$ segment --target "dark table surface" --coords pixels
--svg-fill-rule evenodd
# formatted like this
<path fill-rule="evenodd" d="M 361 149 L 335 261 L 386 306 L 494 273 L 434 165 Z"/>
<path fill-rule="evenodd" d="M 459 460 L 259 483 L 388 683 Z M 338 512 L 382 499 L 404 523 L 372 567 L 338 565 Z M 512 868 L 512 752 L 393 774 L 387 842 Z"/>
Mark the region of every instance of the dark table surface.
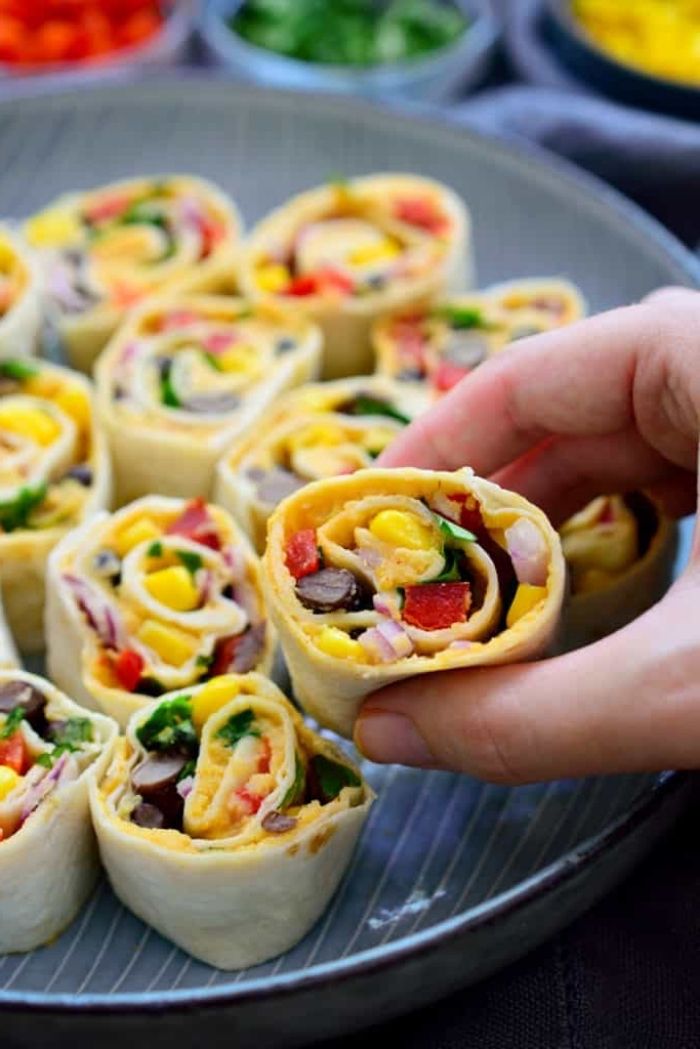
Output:
<path fill-rule="evenodd" d="M 325 1043 L 322 1049 L 358 1049 L 373 1044 L 410 1049 L 699 1049 L 700 1033 L 700 792 L 697 799 L 668 837 L 620 888 L 562 933 L 519 962 L 486 981 L 433 1006 L 354 1036 Z"/>

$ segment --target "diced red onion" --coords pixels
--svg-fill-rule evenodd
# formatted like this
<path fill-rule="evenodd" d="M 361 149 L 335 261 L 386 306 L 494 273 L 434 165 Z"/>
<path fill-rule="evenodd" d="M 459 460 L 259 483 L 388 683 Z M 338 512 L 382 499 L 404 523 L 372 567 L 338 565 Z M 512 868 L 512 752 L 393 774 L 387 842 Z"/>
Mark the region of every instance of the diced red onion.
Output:
<path fill-rule="evenodd" d="M 380 592 L 376 592 L 373 596 L 373 608 L 380 614 L 388 616 L 392 616 L 392 610 L 388 602 L 387 594 Z"/>
<path fill-rule="evenodd" d="M 199 591 L 199 598 L 202 604 L 206 605 L 214 595 L 216 589 L 215 584 L 214 573 L 206 569 L 201 569 L 196 572 L 195 578 Z"/>
<path fill-rule="evenodd" d="M 194 777 L 191 775 L 184 778 L 177 783 L 176 786 L 177 793 L 184 799 L 186 799 L 193 789 L 194 785 Z"/>
<path fill-rule="evenodd" d="M 473 642 L 465 639 L 458 639 L 450 643 L 448 647 L 451 649 L 467 649 L 473 646 Z"/>
<path fill-rule="evenodd" d="M 386 663 L 395 661 L 410 655 L 413 651 L 413 643 L 404 629 L 392 619 L 380 621 L 377 627 L 368 629 L 357 639 L 373 661 Z"/>
<path fill-rule="evenodd" d="M 125 632 L 119 616 L 101 596 L 95 592 L 91 586 L 77 576 L 65 574 L 63 579 L 71 588 L 78 606 L 85 616 L 89 624 L 107 648 L 117 649 L 125 646 Z"/>
<path fill-rule="evenodd" d="M 130 364 L 138 354 L 140 349 L 140 343 L 137 341 L 131 341 L 126 344 L 122 350 L 118 358 L 119 364 L 124 365 Z"/>
<path fill-rule="evenodd" d="M 379 550 L 369 547 L 361 547 L 356 550 L 358 558 L 363 565 L 370 570 L 377 567 L 382 562 L 382 556 Z"/>
<path fill-rule="evenodd" d="M 228 545 L 221 550 L 221 556 L 224 563 L 230 572 L 231 582 L 234 583 L 244 576 L 245 572 L 245 560 L 243 551 L 239 548 Z"/>
<path fill-rule="evenodd" d="M 214 331 L 207 335 L 201 340 L 204 347 L 208 352 L 215 355 L 223 352 L 231 346 L 235 342 L 239 340 L 239 336 L 233 331 Z"/>
<path fill-rule="evenodd" d="M 548 552 L 543 536 L 535 524 L 526 518 L 521 518 L 504 532 L 507 547 L 518 581 L 536 586 L 545 586 L 548 574 Z"/>

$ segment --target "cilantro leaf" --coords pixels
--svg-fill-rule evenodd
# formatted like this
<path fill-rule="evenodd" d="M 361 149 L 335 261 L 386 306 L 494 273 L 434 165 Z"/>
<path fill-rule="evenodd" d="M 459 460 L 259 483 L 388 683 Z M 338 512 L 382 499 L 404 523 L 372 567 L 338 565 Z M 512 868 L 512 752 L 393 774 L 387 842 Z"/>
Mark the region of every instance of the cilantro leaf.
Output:
<path fill-rule="evenodd" d="M 476 542 L 478 537 L 457 523 L 441 516 L 437 514 L 433 514 L 442 533 L 451 538 L 463 542 Z"/>
<path fill-rule="evenodd" d="M 304 765 L 298 753 L 295 756 L 295 772 L 293 781 L 291 786 L 280 803 L 280 809 L 283 810 L 295 804 L 299 804 L 303 799 L 306 786 L 306 773 Z"/>
<path fill-rule="evenodd" d="M 14 708 L 7 716 L 3 725 L 0 729 L 0 740 L 4 740 L 9 738 L 16 732 L 25 716 L 26 712 L 26 708 L 20 705 Z"/>
<path fill-rule="evenodd" d="M 336 408 L 339 413 L 357 416 L 375 415 L 389 417 L 406 425 L 410 423 L 410 418 L 398 410 L 390 403 L 384 399 L 367 394 L 358 394 L 355 398 Z"/>
<path fill-rule="evenodd" d="M 14 380 L 20 382 L 30 379 L 38 374 L 38 368 L 33 365 L 21 360 L 5 360 L 0 363 L 0 377 Z"/>
<path fill-rule="evenodd" d="M 176 550 L 176 555 L 188 572 L 193 575 L 203 566 L 203 560 L 201 556 L 194 552 L 190 551 Z"/>
<path fill-rule="evenodd" d="M 216 734 L 217 738 L 222 739 L 227 746 L 233 747 L 243 738 L 247 736 L 259 737 L 261 732 L 253 727 L 255 718 L 252 709 L 248 708 L 229 718 L 225 725 L 220 728 Z"/>
<path fill-rule="evenodd" d="M 473 329 L 490 330 L 493 326 L 486 318 L 482 310 L 473 306 L 460 306 L 456 304 L 447 304 L 436 309 L 437 316 L 447 321 L 454 330 L 468 330 Z"/>
<path fill-rule="evenodd" d="M 10 532 L 28 526 L 28 520 L 33 510 L 41 504 L 46 496 L 49 486 L 44 482 L 33 488 L 28 486 L 21 488 L 16 498 L 10 502 L 0 503 L 0 526 L 4 532 Z"/>
<path fill-rule="evenodd" d="M 361 781 L 358 775 L 350 767 L 332 760 L 323 755 L 317 754 L 311 759 L 311 763 L 319 789 L 320 799 L 323 803 L 327 803 L 335 799 L 345 786 L 357 787 L 361 786 Z"/>
<path fill-rule="evenodd" d="M 181 695 L 160 703 L 150 716 L 138 729 L 136 733 L 137 738 L 145 749 L 157 751 L 181 748 L 191 753 L 197 752 L 198 740 L 192 719 L 191 696 Z"/>
<path fill-rule="evenodd" d="M 163 547 L 161 542 L 155 541 L 148 547 L 147 554 L 149 557 L 154 558 L 161 557 L 163 554 Z"/>
<path fill-rule="evenodd" d="M 89 718 L 74 717 L 50 726 L 50 739 L 60 746 L 68 746 L 72 749 L 79 749 L 78 744 L 93 741 L 93 724 Z"/>
<path fill-rule="evenodd" d="M 160 384 L 161 401 L 165 406 L 173 408 L 178 408 L 183 405 L 175 390 L 172 383 L 169 368 L 165 373 L 161 375 Z"/>

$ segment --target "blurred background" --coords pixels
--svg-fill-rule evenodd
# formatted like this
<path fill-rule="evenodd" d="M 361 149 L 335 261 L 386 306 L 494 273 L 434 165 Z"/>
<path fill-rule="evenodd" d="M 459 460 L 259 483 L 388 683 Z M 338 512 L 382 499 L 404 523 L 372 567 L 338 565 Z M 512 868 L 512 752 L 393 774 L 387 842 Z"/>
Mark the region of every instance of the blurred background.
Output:
<path fill-rule="evenodd" d="M 170 75 L 184 78 L 193 71 L 231 78 L 232 85 L 245 81 L 282 89 L 338 92 L 359 96 L 382 104 L 428 107 L 437 119 L 456 120 L 557 152 L 611 182 L 659 218 L 694 248 L 700 239 L 700 210 L 695 205 L 695 188 L 700 177 L 700 0 L 0 0 L 0 96 L 55 89 L 57 85 L 82 89 L 105 80 Z"/>

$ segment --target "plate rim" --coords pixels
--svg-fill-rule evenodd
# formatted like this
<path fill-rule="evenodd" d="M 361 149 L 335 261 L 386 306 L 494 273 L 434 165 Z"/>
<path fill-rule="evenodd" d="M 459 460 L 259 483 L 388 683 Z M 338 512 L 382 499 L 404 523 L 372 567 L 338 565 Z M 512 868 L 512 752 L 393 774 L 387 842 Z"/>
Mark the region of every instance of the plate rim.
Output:
<path fill-rule="evenodd" d="M 216 986 L 158 991 L 76 994 L 0 990 L 0 1011 L 11 1013 L 31 1008 L 39 1013 L 82 1014 L 150 1014 L 167 1008 L 178 1010 L 259 1000 L 346 980 L 360 973 L 380 972 L 409 957 L 427 953 L 437 944 L 474 930 L 505 914 L 523 909 L 537 897 L 575 878 L 583 869 L 624 840 L 677 796 L 693 778 L 692 772 L 661 772 L 618 817 L 535 873 L 492 898 L 421 931 L 334 961 L 318 963 L 307 969 L 235 982 L 235 972 L 229 982 Z M 653 248 L 672 262 L 679 281 L 689 287 L 700 286 L 700 260 L 645 210 L 593 175 L 531 143 L 508 140 L 504 135 L 487 133 L 464 124 L 453 115 L 437 107 L 415 104 L 381 104 L 315 92 L 304 92 L 304 100 L 318 112 L 340 111 L 373 122 L 388 120 L 408 128 L 419 126 L 436 137 L 447 138 L 453 145 L 458 134 L 486 154 L 490 153 L 513 168 L 526 169 L 534 178 L 558 185 L 569 183 L 579 197 L 596 210 L 604 212 L 609 223 L 640 242 L 647 251 Z M 139 104 L 157 104 L 161 95 L 177 96 L 177 88 L 195 85 L 220 103 L 236 107 L 263 103 L 294 106 L 298 93 L 240 84 L 225 75 L 190 70 L 176 74 L 147 76 L 125 83 L 108 82 L 87 92 L 70 84 L 59 90 L 55 83 L 21 85 L 0 99 L 0 117 L 11 107 L 13 115 L 33 108 L 49 98 L 51 103 L 91 109 L 121 96 L 138 95 Z M 235 96 L 225 96 L 221 88 L 235 88 Z"/>

